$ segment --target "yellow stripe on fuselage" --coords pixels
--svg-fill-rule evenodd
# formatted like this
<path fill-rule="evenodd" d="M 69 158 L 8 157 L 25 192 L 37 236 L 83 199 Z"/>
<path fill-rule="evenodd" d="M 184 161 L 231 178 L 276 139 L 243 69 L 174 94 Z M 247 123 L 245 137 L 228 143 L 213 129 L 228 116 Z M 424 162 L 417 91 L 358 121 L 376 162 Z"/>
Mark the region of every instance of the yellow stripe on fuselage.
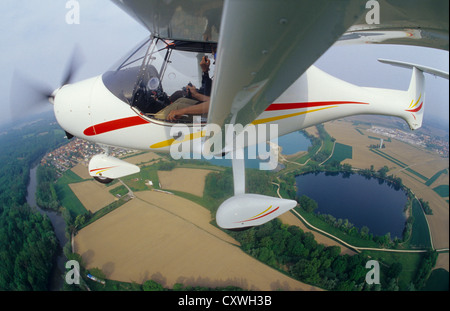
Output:
<path fill-rule="evenodd" d="M 172 145 L 173 144 L 178 144 L 187 141 L 203 137 L 205 136 L 205 131 L 202 131 L 198 132 L 192 133 L 188 135 L 185 135 L 183 140 L 170 139 L 168 140 L 162 141 L 158 143 L 156 143 L 150 146 L 151 149 L 155 149 L 159 148 L 168 147 Z"/>
<path fill-rule="evenodd" d="M 304 111 L 285 115 L 255 120 L 250 124 L 255 125 L 271 122 L 280 120 L 301 115 L 309 113 L 328 109 L 338 107 L 337 104 L 333 106 L 323 107 L 321 108 Z M 150 146 L 151 149 L 156 149 L 170 146 L 173 144 L 177 144 L 198 138 L 205 137 L 205 131 L 193 133 L 185 136 L 183 140 L 170 139 L 156 143 Z"/>
<path fill-rule="evenodd" d="M 265 123 L 276 121 L 284 119 L 301 115 L 313 112 L 324 110 L 326 109 L 338 107 L 339 106 L 327 106 L 329 107 L 325 107 L 311 110 L 294 113 L 285 115 L 267 118 L 255 120 L 251 124 L 255 125 Z"/>

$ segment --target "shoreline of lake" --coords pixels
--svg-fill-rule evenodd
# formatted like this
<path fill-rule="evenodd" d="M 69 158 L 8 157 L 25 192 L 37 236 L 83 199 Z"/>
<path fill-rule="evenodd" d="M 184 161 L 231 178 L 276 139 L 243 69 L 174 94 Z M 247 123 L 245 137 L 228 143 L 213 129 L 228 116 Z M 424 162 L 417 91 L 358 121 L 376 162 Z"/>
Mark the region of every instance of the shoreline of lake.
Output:
<path fill-rule="evenodd" d="M 408 215 L 404 212 L 404 208 L 407 202 L 407 192 L 401 187 L 396 186 L 393 182 L 373 176 L 362 175 L 357 173 L 333 172 L 309 172 L 295 176 L 297 196 L 305 195 L 316 201 L 320 207 L 316 210 L 322 214 L 329 214 L 338 219 L 346 219 L 356 227 L 360 229 L 364 226 L 368 227 L 371 233 L 377 236 L 382 236 L 389 232 L 393 238 L 397 237 L 401 239 Z M 332 176 L 340 178 L 338 183 L 323 179 Z M 299 178 L 308 175 L 315 175 L 312 179 L 308 178 L 299 184 Z M 388 207 L 383 205 L 387 202 L 392 202 L 388 204 L 395 207 L 395 211 Z M 395 191 L 386 196 L 382 193 L 389 190 Z M 352 185 L 350 180 L 352 177 L 358 180 Z M 369 205 L 375 200 L 377 200 L 377 205 Z M 360 206 L 365 206 L 365 214 Z M 385 185 L 384 189 L 377 187 Z M 323 191 L 326 187 L 329 192 Z M 354 196 L 357 192 L 360 196 Z M 346 187 L 351 187 L 348 189 L 343 189 Z M 378 185 L 374 184 L 376 181 Z"/>

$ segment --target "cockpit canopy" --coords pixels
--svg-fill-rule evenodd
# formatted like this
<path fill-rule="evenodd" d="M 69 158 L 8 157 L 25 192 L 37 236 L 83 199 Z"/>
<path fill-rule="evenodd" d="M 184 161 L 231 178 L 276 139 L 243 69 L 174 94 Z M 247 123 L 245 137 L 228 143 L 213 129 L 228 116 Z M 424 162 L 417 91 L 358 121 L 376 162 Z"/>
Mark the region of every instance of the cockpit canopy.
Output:
<path fill-rule="evenodd" d="M 199 64 L 203 56 L 207 56 L 211 60 L 210 75 L 214 69 L 213 61 L 217 43 L 166 40 L 158 38 L 147 38 L 113 66 L 110 70 L 103 74 L 102 78 L 105 85 L 116 97 L 150 117 L 154 114 L 170 104 L 170 95 L 181 90 L 190 83 L 198 88 L 201 84 L 202 72 Z"/>

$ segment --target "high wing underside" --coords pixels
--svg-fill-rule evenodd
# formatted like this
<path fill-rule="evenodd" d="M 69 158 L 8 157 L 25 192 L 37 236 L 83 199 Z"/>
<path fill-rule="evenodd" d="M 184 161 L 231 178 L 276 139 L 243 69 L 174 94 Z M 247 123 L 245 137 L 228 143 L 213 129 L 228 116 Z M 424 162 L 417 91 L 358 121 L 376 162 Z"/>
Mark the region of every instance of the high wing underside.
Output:
<path fill-rule="evenodd" d="M 449 51 L 449 2 L 445 0 L 436 0 L 430 1 L 416 0 L 412 1 L 392 0 L 379 0 L 375 1 L 367 1 L 368 5 L 367 13 L 362 15 L 347 31 L 338 41 L 337 44 L 367 44 L 376 43 L 387 44 L 410 45 L 435 48 Z M 368 24 L 371 20 L 370 8 L 378 9 L 379 23 L 374 23 Z M 377 8 L 370 6 L 371 2 L 375 5 L 376 1 Z"/>
<path fill-rule="evenodd" d="M 449 33 L 448 0 L 434 0 L 430 1 L 416 0 L 409 1 L 395 0 L 362 1 L 350 0 L 281 1 L 273 0 L 174 0 L 170 1 L 150 0 L 112 0 L 150 31 L 152 35 L 169 39 L 218 42 L 217 59 L 208 122 L 224 127 L 225 124 L 241 124 L 245 126 L 254 120 L 300 76 L 333 44 L 349 44 L 372 43 L 416 45 L 448 50 Z M 379 5 L 379 23 L 368 24 L 366 17 L 374 3 Z"/>
<path fill-rule="evenodd" d="M 217 42 L 222 13 L 225 0 L 133 0 L 111 0 L 143 26 L 148 29 L 151 34 L 158 37 L 177 40 L 204 41 L 212 41 Z"/>

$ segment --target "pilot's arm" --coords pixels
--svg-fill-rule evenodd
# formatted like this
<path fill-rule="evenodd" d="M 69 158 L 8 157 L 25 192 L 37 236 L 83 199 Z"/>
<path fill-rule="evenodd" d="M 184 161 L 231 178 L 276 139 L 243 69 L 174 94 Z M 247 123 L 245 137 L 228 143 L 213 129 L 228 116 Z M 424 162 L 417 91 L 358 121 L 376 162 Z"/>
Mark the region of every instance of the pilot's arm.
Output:
<path fill-rule="evenodd" d="M 209 100 L 210 96 L 205 95 L 197 91 L 198 90 L 194 87 L 196 86 L 189 86 L 189 85 L 185 88 L 189 90 L 192 98 L 202 102 L 207 101 Z"/>
<path fill-rule="evenodd" d="M 205 56 L 201 59 L 200 65 L 202 72 L 202 77 L 201 86 L 198 92 L 204 95 L 209 96 L 210 96 L 211 91 L 212 87 L 212 80 L 209 75 L 210 59 Z"/>

